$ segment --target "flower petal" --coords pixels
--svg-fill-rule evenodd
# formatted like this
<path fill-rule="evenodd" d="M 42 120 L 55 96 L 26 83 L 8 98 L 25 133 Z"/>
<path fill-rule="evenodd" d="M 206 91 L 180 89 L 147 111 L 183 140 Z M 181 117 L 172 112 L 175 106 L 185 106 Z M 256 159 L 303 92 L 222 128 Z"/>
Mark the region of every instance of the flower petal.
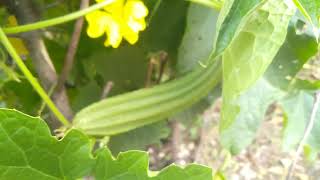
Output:
<path fill-rule="evenodd" d="M 145 18 L 148 14 L 149 13 L 147 8 L 142 1 L 138 0 L 128 0 L 124 7 L 124 10 L 125 14 L 132 16 L 136 19 L 140 19 Z"/>
<path fill-rule="evenodd" d="M 131 44 L 133 45 L 134 44 L 138 41 L 139 37 L 139 33 L 137 32 L 131 31 L 133 30 L 127 27 L 124 27 L 122 30 L 123 37 Z"/>
<path fill-rule="evenodd" d="M 91 13 L 90 12 L 87 16 L 86 14 L 86 21 L 87 19 L 89 26 L 88 24 L 87 32 L 88 36 L 92 38 L 96 38 L 102 36 L 105 31 L 106 27 L 108 24 L 110 20 L 110 16 L 108 13 L 101 11 L 95 11 Z"/>
<path fill-rule="evenodd" d="M 107 38 L 104 44 L 106 46 L 110 46 L 110 45 L 114 48 L 120 47 L 119 46 L 122 40 L 121 28 L 120 25 L 117 20 L 110 16 L 110 19 L 108 24 L 106 28 L 106 30 Z"/>
<path fill-rule="evenodd" d="M 107 12 L 112 14 L 112 16 L 114 16 L 118 18 L 120 18 L 122 16 L 124 1 L 126 0 L 115 0 L 114 2 L 104 7 L 104 10 Z M 104 0 L 96 0 L 97 3 L 102 2 L 106 0 Z"/>
<path fill-rule="evenodd" d="M 146 28 L 146 24 L 144 19 L 135 19 L 131 17 L 130 17 L 127 22 L 127 26 L 131 28 L 134 32 L 138 32 L 144 30 Z"/>

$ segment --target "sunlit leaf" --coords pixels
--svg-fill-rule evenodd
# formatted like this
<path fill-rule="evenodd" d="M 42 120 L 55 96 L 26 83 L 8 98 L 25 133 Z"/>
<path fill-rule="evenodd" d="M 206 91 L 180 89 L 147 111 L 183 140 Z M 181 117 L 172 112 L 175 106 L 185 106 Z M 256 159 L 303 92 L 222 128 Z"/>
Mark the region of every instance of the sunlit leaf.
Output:
<path fill-rule="evenodd" d="M 3 154 L 0 158 L 0 175 L 1 179 L 7 179 L 32 180 L 36 179 L 47 180 L 54 180 L 77 179 L 92 174 L 96 179 L 111 180 L 121 180 L 134 179 L 138 180 L 149 179 L 164 179 L 168 180 L 187 179 L 212 180 L 212 172 L 210 168 L 198 165 L 190 165 L 184 168 L 184 169 L 174 165 L 168 167 L 160 172 L 153 175 L 153 177 L 149 177 L 148 164 L 148 153 L 139 151 L 132 151 L 119 154 L 118 158 L 114 159 L 111 154 L 107 149 L 101 149 L 97 154 L 95 159 L 91 153 L 92 145 L 90 139 L 79 131 L 74 129 L 68 132 L 63 139 L 59 140 L 50 135 L 49 129 L 43 120 L 29 116 L 14 110 L 0 109 L 0 137 L 1 141 L 0 146 L 0 153 Z"/>
<path fill-rule="evenodd" d="M 1 140 L 0 147 L 0 152 L 2 155 L 0 158 L 0 173 L 2 179 L 16 179 L 27 180 L 40 179 L 47 180 L 70 179 L 75 179 L 89 174 L 94 163 L 94 162 L 90 155 L 91 144 L 88 138 L 77 130 L 72 130 L 60 141 L 50 135 L 49 129 L 43 120 L 31 117 L 13 110 L 0 109 L 0 136 Z"/>

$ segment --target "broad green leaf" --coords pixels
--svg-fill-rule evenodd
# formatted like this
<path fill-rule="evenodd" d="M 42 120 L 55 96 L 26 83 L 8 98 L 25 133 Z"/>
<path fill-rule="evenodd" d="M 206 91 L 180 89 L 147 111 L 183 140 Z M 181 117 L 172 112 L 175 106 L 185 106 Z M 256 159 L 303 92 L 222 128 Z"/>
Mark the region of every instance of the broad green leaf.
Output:
<path fill-rule="evenodd" d="M 285 151 L 291 150 L 295 148 L 298 144 L 302 137 L 306 124 L 307 121 L 310 117 L 311 108 L 312 104 L 312 97 L 308 94 L 304 92 L 299 92 L 294 94 L 293 94 L 286 98 L 281 101 L 280 104 L 282 107 L 285 113 L 284 115 L 285 119 L 284 124 L 283 141 L 282 145 Z"/>
<path fill-rule="evenodd" d="M 169 136 L 170 130 L 167 124 L 167 122 L 163 121 L 161 122 L 160 122 L 149 125 L 121 134 L 113 136 L 111 138 L 108 143 L 108 147 L 112 152 L 113 154 L 117 154 L 120 152 L 122 152 L 130 150 L 145 150 L 146 146 L 148 145 L 155 144 L 159 144 L 161 139 L 167 138 Z"/>
<path fill-rule="evenodd" d="M 226 0 L 220 13 L 220 15 L 217 24 L 217 34 L 215 44 L 215 50 L 214 54 L 216 55 L 220 55 L 230 43 L 234 36 L 238 27 L 245 16 L 263 1 L 261 0 Z"/>
<path fill-rule="evenodd" d="M 292 6 L 289 6 L 281 0 L 269 0 L 250 14 L 237 31 L 235 36 L 230 45 L 223 54 L 223 95 L 222 118 L 220 128 L 222 132 L 229 128 L 235 121 L 241 110 L 241 107 L 239 101 L 241 95 L 255 83 L 266 70 L 280 48 L 286 37 L 288 24 L 295 10 Z"/>
<path fill-rule="evenodd" d="M 285 119 L 283 135 L 283 142 L 282 146 L 285 151 L 293 150 L 301 139 L 305 126 L 305 125 L 309 119 L 312 103 L 312 96 L 309 91 L 315 90 L 319 88 L 319 83 L 315 82 L 313 83 L 306 80 L 301 80 L 296 77 L 297 73 L 302 69 L 305 63 L 318 53 L 318 45 L 316 37 L 312 32 L 311 25 L 302 21 L 304 20 L 298 17 L 300 16 L 295 16 L 292 20 L 288 33 L 287 40 L 276 57 L 274 62 L 266 73 L 265 77 L 275 86 L 287 91 L 287 97 L 279 101 L 283 108 L 286 114 Z M 319 151 L 319 148 L 315 148 L 317 143 L 315 142 L 309 143 L 310 151 Z M 303 23 L 303 32 L 297 25 L 301 23 Z M 311 136 L 315 136 L 314 132 Z M 316 125 L 314 129 L 317 129 Z"/>
<path fill-rule="evenodd" d="M 318 33 L 318 28 L 320 28 L 320 1 L 318 0 L 293 0 L 293 1 L 301 12 L 313 25 L 315 29 L 315 33 Z"/>
<path fill-rule="evenodd" d="M 304 63 L 306 63 L 310 58 L 316 54 L 318 45 L 316 42 L 316 37 L 309 31 L 301 31 L 297 26 L 301 23 L 299 17 L 295 16 L 290 23 L 286 40 L 262 79 L 261 79 L 246 92 L 239 97 L 240 111 L 234 123 L 227 129 L 221 132 L 221 140 L 224 146 L 231 150 L 234 153 L 239 153 L 244 148 L 252 142 L 269 105 L 274 102 L 280 100 L 288 94 L 287 90 L 294 88 L 298 89 L 302 87 L 306 88 L 306 86 L 300 83 L 299 88 L 297 82 L 296 75 L 301 69 Z M 292 77 L 290 81 L 287 76 Z M 304 46 L 300 46 L 299 44 L 304 44 Z M 307 86 L 311 88 L 315 86 Z"/>
<path fill-rule="evenodd" d="M 253 139 L 256 137 L 256 133 L 259 127 L 270 104 L 276 100 L 282 98 L 286 93 L 275 87 L 265 78 L 261 78 L 261 79 L 244 93 L 237 99 L 237 103 L 240 109 L 236 117 L 229 127 L 221 130 L 220 135 L 220 140 L 224 147 L 228 149 L 232 154 L 238 154 L 243 149 L 252 143 Z"/>
<path fill-rule="evenodd" d="M 14 110 L 0 109 L 0 137 L 1 141 L 0 146 L 0 153 L 2 154 L 0 158 L 0 175 L 1 179 L 12 179 L 27 180 L 40 179 L 45 180 L 74 179 L 82 177 L 90 173 L 92 167 L 94 162 L 90 155 L 91 145 L 89 138 L 84 135 L 80 132 L 76 130 L 72 130 L 60 141 L 50 135 L 50 132 L 44 121 L 39 118 L 34 118 L 26 115 Z"/>
<path fill-rule="evenodd" d="M 50 135 L 49 129 L 42 119 L 29 116 L 15 110 L 4 109 L 0 109 L 0 137 L 1 141 L 0 146 L 0 152 L 2 155 L 0 158 L 0 179 L 11 180 L 32 180 L 36 179 L 47 180 L 72 180 L 82 178 L 91 174 L 98 179 L 106 180 L 111 178 L 120 180 L 135 179 L 139 180 L 148 179 L 163 179 L 167 180 L 180 179 L 188 179 L 212 180 L 212 172 L 210 168 L 198 165 L 190 165 L 183 169 L 173 165 L 168 167 L 153 177 L 148 177 L 148 156 L 146 152 L 136 151 L 121 153 L 115 161 L 110 152 L 106 149 L 101 149 L 96 158 L 91 154 L 92 148 L 92 143 L 88 137 L 78 130 L 72 129 L 60 141 Z"/>
<path fill-rule="evenodd" d="M 216 20 L 217 22 L 218 12 L 213 9 L 209 8 L 199 5 L 195 4 L 191 4 L 188 10 L 187 23 L 184 36 L 178 51 L 178 55 L 177 70 L 178 74 L 183 74 L 188 72 L 192 70 L 192 69 L 200 64 L 204 64 L 206 63 L 201 61 L 208 59 L 213 50 L 213 42 L 215 38 Z"/>
<path fill-rule="evenodd" d="M 295 149 L 295 148 L 301 140 L 303 136 L 306 127 L 310 119 L 314 98 L 313 93 L 304 91 L 298 91 L 291 94 L 280 102 L 284 111 L 285 115 L 284 127 L 283 136 L 283 148 L 287 151 Z M 315 124 L 314 123 L 313 129 L 307 141 L 307 146 L 309 147 L 309 151 L 316 153 L 320 152 L 320 122 L 316 120 L 320 119 L 320 111 L 318 111 Z"/>
<path fill-rule="evenodd" d="M 300 18 L 299 14 L 296 14 L 292 19 L 289 26 L 286 40 L 280 51 L 275 58 L 274 62 L 271 64 L 272 68 L 269 68 L 267 72 L 266 71 L 266 76 L 271 83 L 275 86 L 279 87 L 284 90 L 287 90 L 293 86 L 297 86 L 299 82 L 302 89 L 302 83 L 307 86 L 307 82 L 303 82 L 296 78 L 297 73 L 302 69 L 304 64 L 318 52 L 318 46 L 317 39 L 313 33 L 312 28 L 310 24 L 305 22 L 304 18 Z"/>
<path fill-rule="evenodd" d="M 210 168 L 205 167 L 198 165 L 190 165 L 184 168 L 184 169 L 174 165 L 171 165 L 159 172 L 154 174 L 155 173 L 148 172 L 148 158 L 147 153 L 138 151 L 133 151 L 122 153 L 120 153 L 116 159 L 113 158 L 110 152 L 106 150 L 101 150 L 103 151 L 98 152 L 97 159 L 97 163 L 95 167 L 94 173 L 97 180 L 212 180 L 212 172 Z"/>

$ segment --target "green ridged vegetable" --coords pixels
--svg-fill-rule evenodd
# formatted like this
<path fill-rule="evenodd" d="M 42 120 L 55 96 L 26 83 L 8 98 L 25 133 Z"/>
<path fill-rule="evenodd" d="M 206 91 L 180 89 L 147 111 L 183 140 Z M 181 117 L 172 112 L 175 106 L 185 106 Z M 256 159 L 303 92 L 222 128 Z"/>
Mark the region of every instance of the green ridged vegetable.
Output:
<path fill-rule="evenodd" d="M 122 95 L 116 96 L 93 104 L 80 111 L 74 118 L 74 128 L 79 128 L 89 135 L 96 136 L 105 136 L 112 135 L 124 132 L 158 121 L 162 120 L 190 106 L 207 95 L 210 90 L 221 80 L 221 63 L 220 59 L 211 59 L 207 67 L 199 67 L 189 74 L 179 79 L 148 89 L 143 89 Z"/>

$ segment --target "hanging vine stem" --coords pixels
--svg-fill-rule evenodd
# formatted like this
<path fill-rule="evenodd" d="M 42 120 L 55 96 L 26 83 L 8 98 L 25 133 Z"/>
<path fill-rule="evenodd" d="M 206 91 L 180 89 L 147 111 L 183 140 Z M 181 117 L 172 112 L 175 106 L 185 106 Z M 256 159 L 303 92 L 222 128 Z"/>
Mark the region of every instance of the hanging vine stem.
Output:
<path fill-rule="evenodd" d="M 312 109 L 311 116 L 306 129 L 305 130 L 304 134 L 299 144 L 295 154 L 294 158 L 290 167 L 287 175 L 286 180 L 290 180 L 292 176 L 296 166 L 298 159 L 300 155 L 303 150 L 303 146 L 304 146 L 314 126 L 316 119 L 317 112 L 319 108 L 320 104 L 320 91 L 319 91 L 315 93 L 314 103 Z"/>
<path fill-rule="evenodd" d="M 82 17 L 76 20 L 74 27 L 74 30 L 71 37 L 71 41 L 70 41 L 66 55 L 64 60 L 64 64 L 59 77 L 58 80 L 57 85 L 55 90 L 59 92 L 60 91 L 62 91 L 64 87 L 64 83 L 65 83 L 71 71 L 75 60 L 75 56 L 77 51 L 84 22 L 84 18 Z M 84 9 L 88 7 L 90 0 L 81 0 L 80 7 L 80 9 Z"/>
<path fill-rule="evenodd" d="M 60 24 L 77 19 L 80 17 L 85 15 L 89 13 L 102 8 L 114 2 L 116 0 L 107 0 L 102 2 L 91 6 L 82 10 L 77 11 L 60 17 L 54 18 L 47 20 L 40 21 L 35 23 L 28 24 L 19 26 L 4 28 L 1 30 L 6 34 L 13 34 L 31 31 L 39 29 Z"/>
<path fill-rule="evenodd" d="M 34 78 L 32 74 L 26 66 L 12 45 L 9 41 L 6 35 L 2 29 L 1 27 L 0 29 L 0 40 L 3 45 L 13 59 L 17 64 L 27 79 L 40 96 L 43 100 L 48 106 L 62 124 L 66 126 L 69 126 L 70 124 L 66 118 L 64 116 L 58 109 L 41 86 L 38 81 Z"/>

